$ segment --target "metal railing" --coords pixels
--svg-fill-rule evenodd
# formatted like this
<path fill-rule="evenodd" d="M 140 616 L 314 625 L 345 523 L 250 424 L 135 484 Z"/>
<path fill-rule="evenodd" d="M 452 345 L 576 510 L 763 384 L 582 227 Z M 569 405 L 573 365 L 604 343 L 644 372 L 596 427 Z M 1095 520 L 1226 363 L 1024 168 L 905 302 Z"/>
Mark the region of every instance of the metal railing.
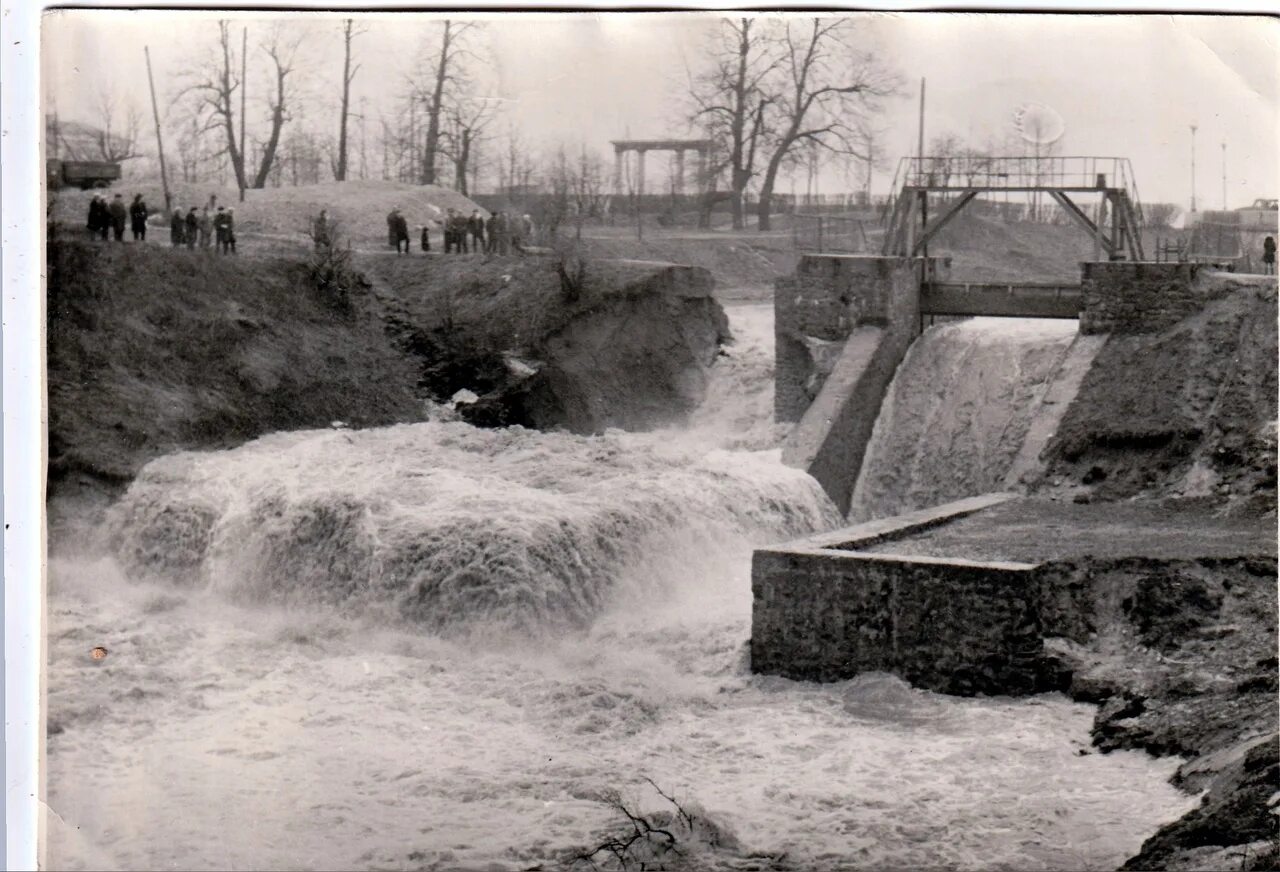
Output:
<path fill-rule="evenodd" d="M 1139 226 L 1145 223 L 1142 205 L 1131 163 L 1128 158 L 1089 156 L 998 156 L 964 155 L 942 157 L 930 156 L 901 158 L 898 164 L 890 189 L 895 195 L 908 187 L 924 187 L 932 189 L 980 189 L 1016 191 L 1020 189 L 1102 190 L 1107 188 L 1123 190 L 1131 203 Z M 892 207 L 887 203 L 880 218 L 885 221 Z"/>
<path fill-rule="evenodd" d="M 859 253 L 868 251 L 870 247 L 864 223 L 861 219 L 847 216 L 796 213 L 793 217 L 793 240 L 796 250 L 804 251 L 840 253 Z"/>
<path fill-rule="evenodd" d="M 1131 164 L 1127 158 L 1087 156 L 992 156 L 967 155 L 944 157 L 902 157 L 895 175 L 893 190 L 901 186 L 953 187 L 960 188 L 982 187 L 995 189 L 1028 187 L 1098 189 L 1110 187 L 1136 192 Z"/>

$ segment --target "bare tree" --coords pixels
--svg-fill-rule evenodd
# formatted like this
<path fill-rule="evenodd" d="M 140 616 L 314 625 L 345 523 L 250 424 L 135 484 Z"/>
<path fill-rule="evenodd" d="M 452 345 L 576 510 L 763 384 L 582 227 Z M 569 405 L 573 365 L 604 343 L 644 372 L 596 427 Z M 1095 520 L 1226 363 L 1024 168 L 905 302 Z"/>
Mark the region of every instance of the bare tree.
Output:
<path fill-rule="evenodd" d="M 97 133 L 96 142 L 99 158 L 104 161 L 118 162 L 139 156 L 137 149 L 141 126 L 141 113 L 135 102 L 129 99 L 122 99 L 110 86 L 104 86 L 99 92 L 96 106 L 99 129 Z"/>
<path fill-rule="evenodd" d="M 509 193 L 519 186 L 528 184 L 533 172 L 533 163 L 529 156 L 529 147 L 522 134 L 521 130 L 512 124 L 508 124 L 504 136 L 504 154 L 499 163 L 500 186 L 505 187 Z"/>
<path fill-rule="evenodd" d="M 493 104 L 490 100 L 460 96 L 453 100 L 448 108 L 449 127 L 441 141 L 440 151 L 452 160 L 455 168 L 455 189 L 464 195 L 468 193 L 468 176 L 476 144 L 494 118 Z"/>
<path fill-rule="evenodd" d="M 194 94 L 197 99 L 195 111 L 203 120 L 202 129 L 223 129 L 227 144 L 214 155 L 228 155 L 240 189 L 248 187 L 244 156 L 238 144 L 234 98 L 243 84 L 236 72 L 229 22 L 219 21 L 218 47 L 214 55 L 199 69 L 190 74 L 194 80 L 178 95 Z"/>
<path fill-rule="evenodd" d="M 289 32 L 281 24 L 273 27 L 262 48 L 272 63 L 273 91 L 268 98 L 271 127 L 252 187 L 259 189 L 265 187 L 279 143 L 282 129 L 290 117 L 290 101 L 293 95 L 289 85 L 289 76 L 295 72 L 299 50 L 303 41 L 303 31 Z"/>
<path fill-rule="evenodd" d="M 926 156 L 933 159 L 928 171 L 937 183 L 947 187 L 951 179 L 952 172 L 959 168 L 960 159 L 965 157 L 965 146 L 960 137 L 950 132 L 944 132 L 933 137 L 930 141 Z"/>
<path fill-rule="evenodd" d="M 359 64 L 352 66 L 351 44 L 354 38 L 366 32 L 366 28 L 356 28 L 353 19 L 345 19 L 343 28 L 344 42 L 344 59 L 337 156 L 332 167 L 333 174 L 336 181 L 342 181 L 346 179 L 348 164 L 348 120 L 350 112 L 350 87 L 359 69 Z"/>
<path fill-rule="evenodd" d="M 245 125 L 246 119 L 242 116 L 237 123 L 235 103 L 245 84 L 236 70 L 244 64 L 237 64 L 229 22 L 220 20 L 217 47 L 203 65 L 187 74 L 189 82 L 179 93 L 176 99 L 194 95 L 195 101 L 191 108 L 199 120 L 199 134 L 220 129 L 226 145 L 206 157 L 215 161 L 225 155 L 229 159 L 239 188 L 263 188 L 271 174 L 282 130 L 289 117 L 289 105 L 293 95 L 290 79 L 296 68 L 296 61 L 303 38 L 302 30 L 291 31 L 279 23 L 271 29 L 261 48 L 271 63 L 272 84 L 266 100 L 271 127 L 267 139 L 254 145 L 261 152 L 254 179 L 249 179 L 249 157 L 241 147 L 236 124 Z"/>
<path fill-rule="evenodd" d="M 469 52 L 466 45 L 467 34 L 479 25 L 471 22 L 461 22 L 448 19 L 441 22 L 440 38 L 432 58 L 430 75 L 417 85 L 418 96 L 425 102 L 427 114 L 427 126 L 423 148 L 423 161 L 420 180 L 422 184 L 437 184 L 437 157 L 441 149 L 441 124 L 449 101 L 463 91 L 464 79 L 463 60 Z"/>
<path fill-rule="evenodd" d="M 711 40 L 707 48 L 709 66 L 699 74 L 690 77 L 689 93 L 694 103 L 690 121 L 723 144 L 726 157 L 723 166 L 729 170 L 734 229 L 744 227 L 744 196 L 748 183 L 755 174 L 757 150 L 765 130 L 766 112 L 775 98 L 768 90 L 768 82 L 779 61 L 779 54 L 765 35 L 762 22 L 745 17 L 723 21 L 721 29 Z"/>
<path fill-rule="evenodd" d="M 893 93 L 897 86 L 897 76 L 882 66 L 870 52 L 858 50 L 854 44 L 854 26 L 848 18 L 816 18 L 804 23 L 788 20 L 781 24 L 777 40 L 781 49 L 775 102 L 776 120 L 770 124 L 770 154 L 762 179 L 758 209 L 758 230 L 769 230 L 771 198 L 779 172 L 791 151 L 808 143 L 831 153 L 859 155 L 858 121 L 877 110 L 876 100 Z"/>

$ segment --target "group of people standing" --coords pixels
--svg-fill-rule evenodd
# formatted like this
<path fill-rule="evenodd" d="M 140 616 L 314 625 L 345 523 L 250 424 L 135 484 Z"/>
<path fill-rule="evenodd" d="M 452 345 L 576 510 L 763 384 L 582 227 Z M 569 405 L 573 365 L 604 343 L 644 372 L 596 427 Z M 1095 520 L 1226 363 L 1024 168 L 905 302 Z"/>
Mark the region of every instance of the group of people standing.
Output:
<path fill-rule="evenodd" d="M 193 205 L 184 216 L 182 209 L 174 209 L 170 219 L 170 242 L 176 248 L 184 245 L 189 249 L 199 248 L 206 249 L 216 241 L 218 253 L 235 253 L 234 210 L 215 205 L 216 199 L 212 197 L 200 213 Z M 87 225 L 90 236 L 107 240 L 109 230 L 117 241 L 124 242 L 124 229 L 128 221 L 134 242 L 145 241 L 150 212 L 141 194 L 136 194 L 131 204 L 126 208 L 121 194 L 115 194 L 111 201 L 99 195 L 94 195 L 89 206 Z"/>
<path fill-rule="evenodd" d="M 233 210 L 218 205 L 211 213 L 212 201 L 199 212 L 193 205 L 184 216 L 180 208 L 175 208 L 170 218 L 170 242 L 176 248 L 184 245 L 191 251 L 198 245 L 201 249 L 207 249 L 215 243 L 218 254 L 230 254 L 236 251 Z"/>
<path fill-rule="evenodd" d="M 146 233 L 146 222 L 149 213 L 140 193 L 136 195 L 131 205 L 126 208 L 122 195 L 117 193 L 109 203 L 105 197 L 95 194 L 91 200 L 88 211 L 87 226 L 90 236 L 106 240 L 110 230 L 115 241 L 123 242 L 126 222 L 130 221 L 133 241 L 144 241 Z"/>
<path fill-rule="evenodd" d="M 486 220 L 477 209 L 468 216 L 459 210 L 448 208 L 442 223 L 445 253 L 474 253 L 509 254 L 513 250 L 524 253 L 524 244 L 533 237 L 534 225 L 530 216 L 509 216 L 500 211 L 494 212 Z M 388 243 L 399 254 L 410 253 L 411 239 L 407 220 L 397 205 L 386 216 Z M 431 252 L 431 227 L 423 225 L 420 235 L 420 247 L 423 252 Z"/>
<path fill-rule="evenodd" d="M 448 209 L 444 225 L 445 253 L 466 253 L 470 252 L 506 255 L 512 251 L 523 252 L 525 244 L 532 238 L 534 228 L 531 216 L 509 216 L 501 211 L 494 211 L 487 220 L 475 209 L 469 217 L 454 209 Z"/>

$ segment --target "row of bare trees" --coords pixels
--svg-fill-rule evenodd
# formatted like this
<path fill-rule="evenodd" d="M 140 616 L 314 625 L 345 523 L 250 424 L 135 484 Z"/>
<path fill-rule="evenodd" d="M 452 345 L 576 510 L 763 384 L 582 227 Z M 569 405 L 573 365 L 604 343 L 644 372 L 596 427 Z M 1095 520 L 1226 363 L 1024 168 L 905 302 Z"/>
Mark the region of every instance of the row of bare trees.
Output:
<path fill-rule="evenodd" d="M 468 194 L 481 172 L 508 191 L 539 184 L 578 217 L 600 211 L 608 188 L 603 162 L 584 145 L 552 145 L 540 160 L 526 133 L 503 116 L 504 99 L 493 96 L 492 59 L 485 55 L 484 23 L 450 19 L 432 21 L 424 44 L 407 65 L 400 86 L 383 87 L 375 119 L 353 95 L 365 27 L 352 18 L 337 22 L 343 53 L 340 75 L 326 93 L 319 93 L 307 44 L 317 27 L 278 22 L 241 29 L 223 20 L 205 56 L 178 74 L 168 100 L 168 125 L 176 140 L 183 179 L 230 178 L 243 189 L 320 180 L 322 170 L 338 181 L 369 173 L 369 138 L 381 160 L 375 175 L 426 184 L 446 184 Z M 758 228 L 769 230 L 772 196 L 782 177 L 805 167 L 812 177 L 819 160 L 871 167 L 875 115 L 900 84 L 897 74 L 870 51 L 867 38 L 849 17 L 769 18 L 743 16 L 721 20 L 688 76 L 688 103 L 674 120 L 715 143 L 701 188 L 708 191 L 706 210 L 717 200 L 730 200 L 734 228 L 744 227 L 748 189 L 755 193 Z M 102 153 L 108 159 L 124 159 L 139 152 L 137 109 L 105 95 L 101 109 Z"/>
<path fill-rule="evenodd" d="M 690 70 L 688 91 L 691 102 L 690 121 L 718 144 L 718 159 L 710 169 L 712 180 L 727 174 L 734 228 L 743 228 L 745 196 L 748 187 L 759 176 L 758 228 L 769 230 L 771 199 L 781 172 L 801 160 L 805 149 L 864 159 L 869 156 L 870 125 L 882 102 L 899 88 L 899 76 L 867 49 L 853 19 L 838 17 L 780 20 L 743 17 L 725 20 L 706 46 L 704 65 Z"/>

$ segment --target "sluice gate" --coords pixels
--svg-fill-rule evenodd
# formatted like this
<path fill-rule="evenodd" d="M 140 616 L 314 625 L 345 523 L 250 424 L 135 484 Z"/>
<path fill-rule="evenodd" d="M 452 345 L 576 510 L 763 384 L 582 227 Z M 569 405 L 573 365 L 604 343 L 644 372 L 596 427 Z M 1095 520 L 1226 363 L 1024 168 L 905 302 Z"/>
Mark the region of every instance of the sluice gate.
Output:
<path fill-rule="evenodd" d="M 1009 283 L 935 282 L 924 282 L 920 289 L 920 315 L 977 316 L 1078 319 L 1080 315 L 1082 292 L 1080 284 L 1023 282 Z"/>

